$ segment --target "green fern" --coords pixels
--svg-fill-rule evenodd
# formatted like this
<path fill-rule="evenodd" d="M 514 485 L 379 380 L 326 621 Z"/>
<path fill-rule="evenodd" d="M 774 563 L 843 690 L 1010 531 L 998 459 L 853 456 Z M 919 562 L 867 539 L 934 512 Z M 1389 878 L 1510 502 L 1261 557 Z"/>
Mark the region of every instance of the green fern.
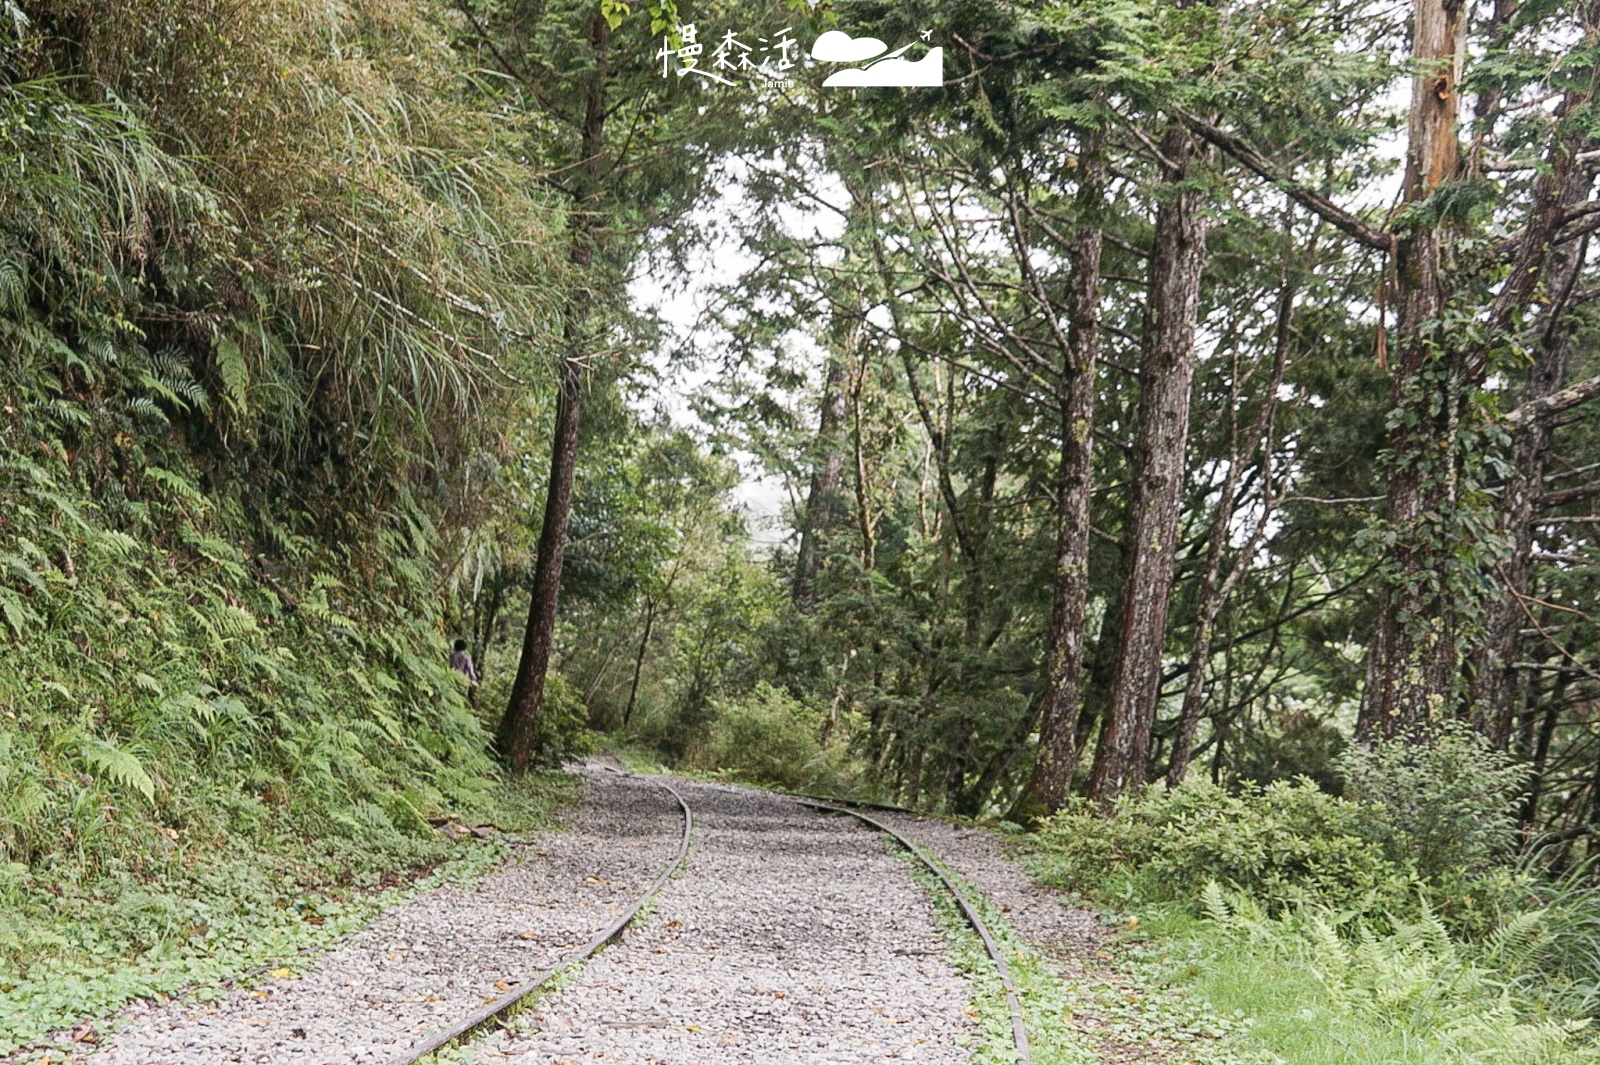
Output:
<path fill-rule="evenodd" d="M 144 472 L 149 479 L 166 488 L 171 495 L 201 513 L 208 512 L 211 508 L 211 502 L 199 488 L 182 475 L 166 468 L 153 465 L 146 468 Z"/>
<path fill-rule="evenodd" d="M 78 739 L 78 751 L 95 778 L 136 791 L 148 801 L 153 803 L 155 799 L 155 784 L 140 760 L 132 754 L 102 739 L 85 736 Z"/>
<path fill-rule="evenodd" d="M 1232 913 L 1223 889 L 1217 881 L 1209 879 L 1201 890 L 1200 899 L 1202 913 L 1207 919 L 1224 928 L 1229 928 L 1232 920 Z"/>
<path fill-rule="evenodd" d="M 242 416 L 249 415 L 248 394 L 250 382 L 249 368 L 238 342 L 230 337 L 219 337 L 215 346 L 215 364 L 222 387 L 222 396 L 225 404 L 236 413 Z"/>
<path fill-rule="evenodd" d="M 1481 953 L 1486 962 L 1502 972 L 1515 975 L 1525 972 L 1550 942 L 1550 913 L 1544 910 L 1527 910 L 1516 914 L 1498 926 L 1482 944 Z"/>
<path fill-rule="evenodd" d="M 29 628 L 42 622 L 42 617 L 25 603 L 17 593 L 5 588 L 0 588 L 0 613 L 16 639 L 22 639 Z"/>

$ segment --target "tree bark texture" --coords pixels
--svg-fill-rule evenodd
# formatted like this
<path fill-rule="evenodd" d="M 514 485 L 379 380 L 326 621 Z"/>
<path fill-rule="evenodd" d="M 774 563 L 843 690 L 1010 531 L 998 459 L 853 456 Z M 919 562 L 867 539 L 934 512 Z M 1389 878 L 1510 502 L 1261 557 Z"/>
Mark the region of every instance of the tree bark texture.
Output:
<path fill-rule="evenodd" d="M 610 32 L 607 21 L 597 13 L 590 24 L 589 39 L 597 63 L 586 77 L 579 177 L 575 184 L 570 259 L 579 275 L 566 309 L 563 338 L 566 349 L 561 362 L 555 424 L 551 444 L 550 472 L 523 645 L 509 702 L 496 731 L 496 748 L 510 773 L 526 773 L 537 751 L 545 683 L 550 663 L 576 463 L 583 382 L 583 360 L 587 354 L 590 289 L 585 276 L 593 266 L 596 239 L 589 200 L 599 193 L 604 164 L 606 50 Z"/>
<path fill-rule="evenodd" d="M 1172 586 L 1195 360 L 1194 345 L 1208 224 L 1201 210 L 1204 194 L 1181 186 L 1201 154 L 1189 133 L 1175 124 L 1165 135 L 1160 149 L 1167 162 L 1168 197 L 1158 209 L 1150 271 L 1150 293 L 1145 325 L 1146 351 L 1140 370 L 1141 381 L 1132 493 L 1125 536 L 1127 563 L 1120 636 L 1115 656 L 1107 715 L 1088 785 L 1090 798 L 1105 806 L 1128 788 L 1144 783 L 1160 685 L 1160 669 Z"/>
<path fill-rule="evenodd" d="M 1534 521 L 1543 496 L 1545 464 L 1554 430 L 1548 419 L 1536 417 L 1514 426 L 1510 468 L 1501 490 L 1498 523 L 1509 549 L 1497 574 L 1499 581 L 1487 609 L 1483 636 L 1471 660 L 1469 695 L 1476 725 L 1499 750 L 1508 747 L 1518 706 L 1515 662 L 1519 643 L 1518 632 L 1525 618 L 1523 599 L 1531 591 Z M 1551 248 L 1544 268 L 1551 311 L 1540 333 L 1535 360 L 1529 371 L 1521 398 L 1524 405 L 1541 401 L 1560 391 L 1569 359 L 1570 331 L 1563 321 L 1566 306 L 1582 262 L 1586 241 L 1578 240 Z M 1578 202 L 1585 198 L 1594 180 L 1588 172 L 1574 171 L 1565 181 L 1565 202 Z"/>
<path fill-rule="evenodd" d="M 1570 210 L 1588 200 L 1596 175 L 1577 158 L 1596 143 L 1594 136 L 1570 127 L 1558 134 L 1547 157 L 1548 168 L 1535 185 L 1534 204 L 1509 277 L 1494 305 L 1490 325 L 1507 325 L 1531 297 L 1541 296 L 1545 315 L 1538 325 L 1534 361 L 1528 372 L 1519 407 L 1506 419 L 1513 434 L 1511 463 L 1501 492 L 1496 522 L 1509 548 L 1486 612 L 1483 637 L 1470 660 L 1469 698 L 1475 724 L 1498 749 L 1510 747 L 1521 698 L 1514 664 L 1532 580 L 1534 520 L 1544 500 L 1544 471 L 1554 429 L 1546 410 L 1560 407 L 1571 346 L 1571 324 L 1567 318 L 1587 249 L 1587 238 L 1557 241 L 1558 229 Z M 1555 113 L 1564 122 L 1594 99 L 1600 71 L 1594 72 L 1585 90 L 1569 90 Z M 1590 4 L 1588 46 L 1595 45 L 1600 4 Z"/>
<path fill-rule="evenodd" d="M 1458 507 L 1457 422 L 1467 381 L 1464 356 L 1439 325 L 1447 296 L 1446 277 L 1451 236 L 1447 226 L 1417 210 L 1395 240 L 1398 358 L 1393 377 L 1394 398 L 1385 512 L 1385 574 L 1381 583 L 1356 734 L 1363 740 L 1418 734 L 1436 717 L 1453 688 L 1458 671 L 1456 615 L 1442 577 L 1449 563 L 1438 518 L 1454 515 Z M 1459 89 L 1467 21 L 1464 0 L 1416 0 L 1413 53 L 1419 67 L 1414 79 L 1402 203 L 1414 208 L 1459 173 Z"/>
<path fill-rule="evenodd" d="M 581 369 L 569 358 L 563 364 L 550 463 L 550 476 L 531 592 L 530 609 L 517 672 L 508 706 L 497 731 L 497 748 L 508 769 L 514 773 L 526 772 L 536 752 L 545 681 L 550 663 L 576 461 L 580 409 Z"/>
<path fill-rule="evenodd" d="M 846 415 L 845 366 L 842 358 L 835 353 L 830 355 L 826 366 L 816 444 L 816 455 L 807 495 L 792 591 L 793 604 L 803 613 L 813 613 L 817 600 L 816 580 L 819 575 L 826 531 L 836 522 L 843 461 L 839 434 Z"/>
<path fill-rule="evenodd" d="M 1077 728 L 1082 706 L 1089 578 L 1090 522 L 1100 294 L 1102 233 L 1095 215 L 1104 191 L 1106 166 L 1098 141 L 1087 146 L 1080 167 L 1079 207 L 1084 220 L 1076 232 L 1070 251 L 1072 269 L 1063 392 L 1058 398 L 1062 444 L 1056 473 L 1057 519 L 1051 616 L 1045 660 L 1044 688 L 1039 709 L 1039 740 L 1024 802 L 1030 814 L 1055 812 L 1067 802 L 1079 758 Z"/>

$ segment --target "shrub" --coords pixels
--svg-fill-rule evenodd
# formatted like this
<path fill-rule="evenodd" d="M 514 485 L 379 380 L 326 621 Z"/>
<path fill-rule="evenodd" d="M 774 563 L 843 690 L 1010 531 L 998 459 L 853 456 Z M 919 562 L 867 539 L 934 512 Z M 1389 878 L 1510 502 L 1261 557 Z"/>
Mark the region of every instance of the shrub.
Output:
<path fill-rule="evenodd" d="M 815 787 L 837 788 L 845 775 L 843 750 L 823 743 L 821 714 L 806 708 L 785 692 L 761 682 L 746 697 L 712 701 L 713 717 L 704 740 L 691 746 L 686 761 L 693 769 L 725 771 L 755 782 L 796 789 Z"/>
<path fill-rule="evenodd" d="M 552 669 L 546 677 L 540 717 L 536 735 L 536 746 L 541 764 L 555 767 L 568 758 L 580 758 L 594 750 L 595 737 L 588 727 L 588 709 L 565 675 Z M 517 641 L 507 641 L 507 646 L 494 647 L 479 666 L 482 683 L 473 700 L 476 712 L 486 731 L 493 732 L 509 701 L 517 665 Z"/>
<path fill-rule="evenodd" d="M 1460 723 L 1449 723 L 1429 743 L 1393 740 L 1349 748 L 1337 762 L 1347 782 L 1347 794 L 1360 803 L 1361 831 L 1395 860 L 1404 857 L 1414 862 L 1423 878 L 1433 883 L 1453 884 L 1486 871 L 1497 858 L 1507 855 L 1513 847 L 1516 827 L 1515 810 L 1525 772 L 1508 756 L 1492 749 L 1486 740 Z"/>
<path fill-rule="evenodd" d="M 540 749 L 548 753 L 552 762 L 568 757 L 580 757 L 595 750 L 595 737 L 588 727 L 588 709 L 562 673 L 551 672 L 547 675 L 538 733 Z"/>
<path fill-rule="evenodd" d="M 1039 833 L 1041 873 L 1063 885 L 1101 894 L 1106 885 L 1119 885 L 1123 895 L 1138 901 L 1192 900 L 1209 880 L 1224 883 L 1264 900 L 1275 910 L 1295 902 L 1315 900 L 1338 906 L 1367 906 L 1404 899 L 1414 876 L 1412 866 L 1372 845 L 1365 810 L 1358 803 L 1327 794 L 1306 778 L 1263 785 L 1247 784 L 1234 794 L 1203 779 L 1191 779 L 1175 790 L 1147 789 L 1119 800 L 1111 820 L 1104 820 L 1081 802 L 1054 816 Z"/>

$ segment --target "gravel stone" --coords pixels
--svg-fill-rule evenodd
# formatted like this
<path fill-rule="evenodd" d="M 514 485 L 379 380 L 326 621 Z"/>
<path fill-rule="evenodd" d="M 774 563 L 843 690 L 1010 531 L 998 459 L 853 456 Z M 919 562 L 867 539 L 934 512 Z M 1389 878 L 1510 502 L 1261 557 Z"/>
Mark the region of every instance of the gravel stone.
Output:
<path fill-rule="evenodd" d="M 968 1012 L 969 982 L 948 963 L 929 902 L 879 834 L 846 819 L 824 816 L 771 793 L 717 785 L 674 782 L 696 813 L 696 841 L 687 869 L 659 898 L 651 919 L 591 961 L 571 983 L 521 1016 L 518 1031 L 496 1033 L 474 1046 L 475 1061 L 599 1062 L 632 1065 L 704 1065 L 708 1063 L 779 1062 L 789 1065 L 837 1065 L 889 1061 L 949 1065 L 967 1061 L 976 1030 Z"/>
<path fill-rule="evenodd" d="M 121 1030 L 97 1052 L 69 1060 L 97 1065 L 355 1065 L 390 1061 L 420 1037 L 459 1018 L 522 979 L 571 955 L 639 895 L 676 852 L 682 819 L 672 795 L 649 780 L 594 769 L 586 769 L 587 794 L 565 830 L 541 835 L 500 871 L 474 885 L 442 887 L 399 906 L 331 952 L 291 963 L 303 976 L 231 991 L 223 1001 L 207 1007 L 180 1001 L 138 1004 L 123 1012 Z"/>

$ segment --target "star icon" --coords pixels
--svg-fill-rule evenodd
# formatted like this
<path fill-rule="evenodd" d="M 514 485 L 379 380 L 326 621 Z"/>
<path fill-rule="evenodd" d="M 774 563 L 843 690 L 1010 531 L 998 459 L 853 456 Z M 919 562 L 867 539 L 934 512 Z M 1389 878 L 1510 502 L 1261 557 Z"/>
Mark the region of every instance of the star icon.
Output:
<path fill-rule="evenodd" d="M 931 30 L 924 30 L 920 32 L 921 39 L 923 42 L 927 42 L 931 40 Z"/>

